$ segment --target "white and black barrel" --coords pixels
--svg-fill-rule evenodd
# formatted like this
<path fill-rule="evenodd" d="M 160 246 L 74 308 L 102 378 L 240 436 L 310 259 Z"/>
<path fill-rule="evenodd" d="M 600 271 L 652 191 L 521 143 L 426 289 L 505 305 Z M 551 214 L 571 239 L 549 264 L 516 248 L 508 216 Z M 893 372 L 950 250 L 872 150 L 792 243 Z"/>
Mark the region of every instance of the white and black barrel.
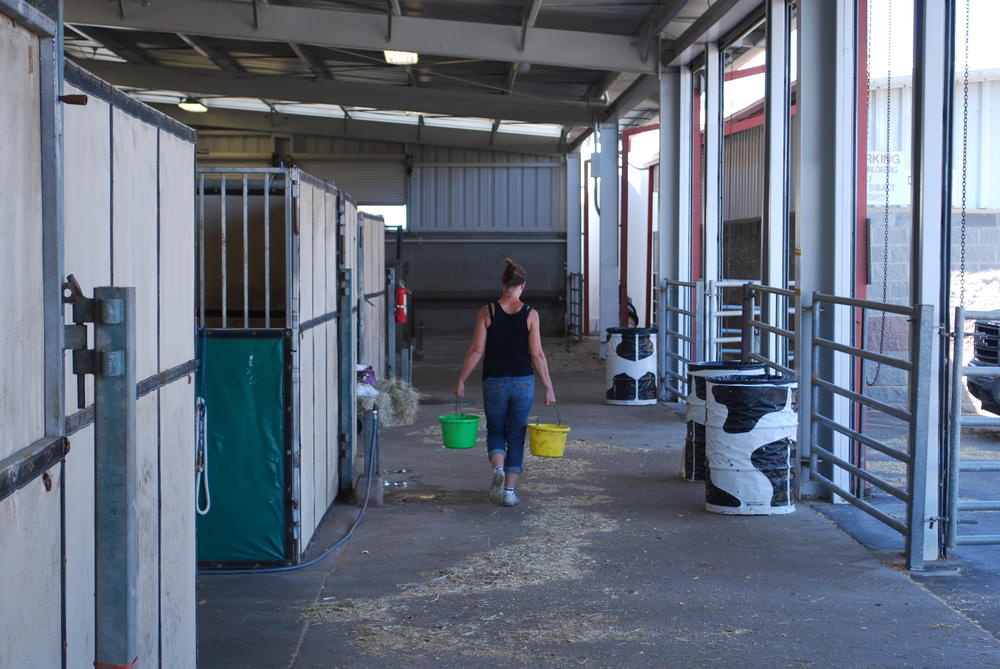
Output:
<path fill-rule="evenodd" d="M 796 444 L 797 428 L 797 380 L 790 377 L 763 375 L 708 377 L 706 386 L 706 454 L 708 465 L 706 484 L 706 510 L 716 513 L 738 515 L 779 515 L 794 511 L 797 464 Z"/>
<path fill-rule="evenodd" d="M 707 377 L 726 375 L 752 376 L 766 374 L 766 366 L 761 363 L 746 363 L 726 361 L 692 363 L 688 365 L 688 387 L 689 393 L 686 399 L 687 410 L 686 415 L 687 427 L 684 448 L 684 467 L 681 473 L 682 478 L 689 481 L 704 482 L 706 477 L 705 440 L 705 381 Z"/>
<path fill-rule="evenodd" d="M 656 328 L 607 328 L 607 357 L 606 376 L 607 382 L 606 403 L 614 405 L 648 405 L 657 403 L 657 381 Z"/>

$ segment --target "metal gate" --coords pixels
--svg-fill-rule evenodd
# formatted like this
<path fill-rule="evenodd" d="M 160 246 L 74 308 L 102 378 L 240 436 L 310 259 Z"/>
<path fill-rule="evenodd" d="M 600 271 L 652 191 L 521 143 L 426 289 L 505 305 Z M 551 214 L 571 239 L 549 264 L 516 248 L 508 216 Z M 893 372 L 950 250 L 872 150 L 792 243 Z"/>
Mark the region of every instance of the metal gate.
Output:
<path fill-rule="evenodd" d="M 688 395 L 687 365 L 704 359 L 704 313 L 705 297 L 703 281 L 691 282 L 664 279 L 660 284 L 657 297 L 657 307 L 659 338 L 660 399 L 671 399 L 671 394 L 679 401 L 683 401 Z"/>
<path fill-rule="evenodd" d="M 567 277 L 567 336 L 578 343 L 583 340 L 583 277 L 582 273 L 570 273 Z"/>
<path fill-rule="evenodd" d="M 744 285 L 742 314 L 741 359 L 745 362 L 761 362 L 787 376 L 795 376 L 793 350 L 795 332 L 789 325 L 789 316 L 798 312 L 798 296 L 794 291 L 766 286 L 759 284 L 749 283 Z"/>
<path fill-rule="evenodd" d="M 946 510 L 946 546 L 950 549 L 960 545 L 981 545 L 1000 544 L 1000 535 L 959 535 L 958 526 L 966 522 L 961 517 L 962 511 L 1000 511 L 1000 500 L 960 501 L 960 474 L 976 472 L 1000 472 L 1000 461 L 961 461 L 961 431 L 963 426 L 990 427 L 1000 426 L 1000 417 L 962 416 L 962 380 L 966 377 L 995 378 L 1000 385 L 1000 366 L 965 366 L 964 345 L 966 338 L 975 334 L 965 332 L 966 320 L 1000 320 L 1000 311 L 966 311 L 964 307 L 957 307 L 955 313 L 953 339 L 954 351 L 951 362 L 948 455 L 946 470 L 947 503 Z"/>
<path fill-rule="evenodd" d="M 819 294 L 813 294 L 813 335 L 810 346 L 813 373 L 810 386 L 809 409 L 801 415 L 807 440 L 803 446 L 803 455 L 809 455 L 809 477 L 845 500 L 903 535 L 908 569 L 921 569 L 925 560 L 936 559 L 936 555 L 924 555 L 924 536 L 930 521 L 926 516 L 927 460 L 932 339 L 935 335 L 932 306 L 904 306 Z M 833 341 L 823 337 L 825 317 L 832 318 L 837 307 L 870 311 L 901 317 L 909 322 L 909 350 L 904 360 Z M 821 357 L 827 364 L 838 354 L 869 361 L 903 371 L 907 377 L 908 396 L 905 409 L 875 400 L 838 384 L 823 374 L 830 364 L 820 365 Z M 906 427 L 905 448 L 899 448 L 841 425 L 830 417 L 835 402 L 853 402 L 883 413 L 903 423 Z M 858 467 L 835 453 L 834 440 L 844 438 L 863 444 L 902 466 L 905 472 L 903 485 L 896 485 L 866 468 Z M 838 470 L 845 471 L 869 483 L 902 503 L 904 513 L 893 515 L 834 482 Z"/>

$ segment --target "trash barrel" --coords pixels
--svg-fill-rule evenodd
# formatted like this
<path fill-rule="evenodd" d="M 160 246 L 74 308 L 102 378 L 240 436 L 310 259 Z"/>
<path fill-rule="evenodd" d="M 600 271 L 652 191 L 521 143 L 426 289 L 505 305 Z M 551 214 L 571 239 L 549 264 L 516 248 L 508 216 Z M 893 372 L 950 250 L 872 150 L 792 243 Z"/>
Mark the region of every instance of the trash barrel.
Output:
<path fill-rule="evenodd" d="M 766 373 L 766 365 L 759 363 L 725 362 L 715 361 L 688 364 L 688 387 L 689 393 L 686 399 L 687 409 L 686 415 L 687 427 L 684 448 L 684 465 L 681 475 L 686 481 L 704 482 L 706 477 L 705 442 L 705 379 L 712 376 L 725 375 L 734 375 L 747 376 L 762 375 Z"/>
<path fill-rule="evenodd" d="M 761 375 L 757 376 L 728 376 L 707 378 L 706 403 L 706 453 L 708 465 L 706 484 L 706 510 L 717 513 L 736 515 L 775 515 L 793 512 L 796 486 L 797 460 L 796 438 L 798 420 L 796 410 L 797 380 L 792 377 Z"/>
<path fill-rule="evenodd" d="M 656 328 L 607 328 L 607 361 L 606 374 L 607 382 L 606 403 L 614 405 L 645 405 L 656 404 L 658 398 L 657 383 Z"/>

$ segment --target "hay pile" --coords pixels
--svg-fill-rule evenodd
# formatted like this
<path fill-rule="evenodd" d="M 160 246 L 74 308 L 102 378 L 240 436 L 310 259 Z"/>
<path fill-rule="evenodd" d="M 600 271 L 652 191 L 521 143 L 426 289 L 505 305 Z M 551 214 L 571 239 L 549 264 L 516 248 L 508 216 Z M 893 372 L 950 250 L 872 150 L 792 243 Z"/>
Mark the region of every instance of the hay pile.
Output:
<path fill-rule="evenodd" d="M 419 394 L 412 386 L 399 378 L 392 378 L 378 382 L 377 387 L 380 394 L 376 400 L 376 405 L 379 409 L 381 426 L 388 427 L 411 425 L 415 423 L 419 407 Z"/>

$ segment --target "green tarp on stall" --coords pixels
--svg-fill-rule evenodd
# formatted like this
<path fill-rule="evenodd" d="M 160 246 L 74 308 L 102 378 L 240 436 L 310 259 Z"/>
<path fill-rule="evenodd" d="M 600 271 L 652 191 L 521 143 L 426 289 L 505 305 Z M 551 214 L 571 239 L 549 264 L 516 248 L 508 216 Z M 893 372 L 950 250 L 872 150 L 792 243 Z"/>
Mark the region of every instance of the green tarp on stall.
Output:
<path fill-rule="evenodd" d="M 211 336 L 200 338 L 201 350 L 198 390 L 206 405 L 207 429 L 206 455 L 211 505 L 208 513 L 197 517 L 197 557 L 199 562 L 219 564 L 285 562 L 286 501 L 285 450 L 285 340 L 280 333 L 259 336 Z M 199 489 L 199 505 L 205 505 L 204 491 Z"/>

